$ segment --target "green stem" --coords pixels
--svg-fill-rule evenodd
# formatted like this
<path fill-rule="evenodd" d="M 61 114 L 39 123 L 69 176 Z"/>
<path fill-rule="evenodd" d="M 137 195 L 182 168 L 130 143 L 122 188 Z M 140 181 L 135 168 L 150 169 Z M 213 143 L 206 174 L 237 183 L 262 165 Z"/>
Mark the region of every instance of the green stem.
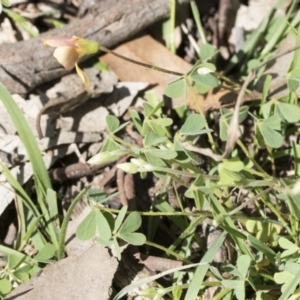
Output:
<path fill-rule="evenodd" d="M 256 175 L 260 176 L 264 175 L 265 178 L 271 178 L 271 176 L 267 173 L 266 172 L 255 160 L 249 153 L 247 149 L 241 140 L 237 140 L 237 143 L 240 147 L 244 153 L 252 162 L 260 172 L 262 174 L 258 175 L 258 174 Z"/>
<path fill-rule="evenodd" d="M 203 216 L 208 217 L 212 217 L 212 213 L 208 211 L 187 212 L 179 212 L 175 211 L 171 212 L 152 212 L 154 211 L 148 212 L 144 212 L 138 211 L 138 213 L 142 216 L 151 216 L 155 217 L 162 216 L 169 216 L 176 217 L 180 216 L 191 217 L 198 217 Z M 98 206 L 96 203 L 95 207 L 103 211 L 113 213 L 119 213 L 120 211 L 121 210 L 111 208 L 107 208 L 102 206 Z M 129 215 L 132 212 L 133 211 L 128 211 L 125 213 Z"/>
<path fill-rule="evenodd" d="M 200 106 L 199 101 L 198 102 L 191 86 L 189 81 L 188 78 L 185 78 L 185 79 L 190 91 L 194 102 L 200 115 L 204 118 L 205 122 L 205 128 L 208 132 L 207 133 L 208 138 L 212 148 L 212 151 L 215 152 L 216 150 L 216 145 L 215 145 L 213 137 L 209 129 L 209 127 L 207 123 L 206 118 L 203 111 Z"/>
<path fill-rule="evenodd" d="M 170 15 L 169 24 L 170 28 L 169 29 L 171 33 L 171 37 L 169 43 L 170 50 L 172 53 L 176 53 L 175 38 L 175 25 L 176 7 L 176 0 L 170 0 Z"/>
<path fill-rule="evenodd" d="M 151 241 L 146 241 L 146 243 L 145 244 L 152 247 L 159 249 L 163 251 L 169 255 L 171 255 L 175 257 L 181 261 L 182 261 L 187 264 L 191 264 L 193 263 L 189 260 L 185 258 L 173 251 L 158 244 L 150 242 Z"/>
<path fill-rule="evenodd" d="M 121 144 L 128 147 L 129 148 L 140 148 L 139 146 L 131 144 L 118 137 L 114 135 L 111 135 L 110 137 Z"/>
<path fill-rule="evenodd" d="M 263 195 L 261 198 L 265 205 L 267 205 L 274 215 L 276 215 L 278 219 L 281 223 L 282 225 L 287 231 L 290 236 L 293 237 L 293 233 L 292 231 L 285 220 L 284 220 L 279 211 L 275 208 L 271 202 L 266 199 L 265 200 L 266 195 Z"/>
<path fill-rule="evenodd" d="M 206 39 L 204 30 L 202 26 L 200 18 L 200 14 L 195 1 L 191 1 L 191 7 L 194 19 L 198 30 L 203 44 L 207 44 L 207 40 Z"/>
<path fill-rule="evenodd" d="M 59 236 L 58 247 L 58 252 L 57 256 L 59 261 L 61 259 L 64 252 L 65 246 L 65 238 L 67 230 L 67 227 L 73 211 L 76 205 L 81 199 L 82 197 L 86 192 L 89 188 L 90 187 L 85 187 L 76 197 L 71 204 L 64 218 L 61 228 Z"/>

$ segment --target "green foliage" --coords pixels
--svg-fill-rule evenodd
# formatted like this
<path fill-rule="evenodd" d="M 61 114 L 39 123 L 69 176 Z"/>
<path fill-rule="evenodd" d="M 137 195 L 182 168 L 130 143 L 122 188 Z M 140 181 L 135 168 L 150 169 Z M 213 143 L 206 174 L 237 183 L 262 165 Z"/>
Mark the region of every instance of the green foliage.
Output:
<path fill-rule="evenodd" d="M 128 211 L 128 206 L 123 206 L 120 210 L 108 209 L 103 204 L 117 194 L 108 195 L 102 190 L 84 188 L 74 200 L 62 221 L 58 218 L 57 196 L 53 190 L 38 147 L 21 113 L 4 87 L 0 86 L 1 99 L 10 113 L 26 149 L 34 170 L 37 204 L 12 175 L 4 163 L 0 162 L 2 171 L 17 194 L 16 201 L 20 218 L 20 235 L 13 249 L 0 246 L 7 263 L 0 277 L 0 297 L 4 296 L 12 290 L 12 282 L 19 283 L 28 281 L 43 265 L 62 258 L 64 254 L 66 229 L 73 209 L 83 195 L 87 196 L 91 209 L 76 230 L 77 237 L 82 240 L 94 239 L 100 244 L 111 249 L 113 254 L 121 260 L 122 245 L 127 244 L 159 248 L 166 256 L 181 261 L 186 265 L 141 280 L 127 287 L 116 296 L 118 300 L 130 289 L 155 280 L 167 274 L 174 273 L 172 286 L 166 288 L 153 282 L 153 287 L 141 293 L 148 297 L 182 299 L 194 299 L 203 296 L 204 291 L 212 285 L 219 287 L 213 299 L 265 299 L 298 299 L 300 294 L 300 242 L 299 238 L 300 202 L 300 148 L 298 139 L 299 133 L 300 111 L 297 94 L 300 78 L 300 50 L 297 50 L 286 76 L 288 89 L 285 96 L 270 98 L 269 92 L 272 88 L 272 75 L 265 76 L 260 102 L 245 104 L 237 111 L 222 106 L 219 112 L 208 112 L 205 116 L 199 107 L 195 113 L 184 106 L 168 115 L 163 103 L 152 93 L 147 93 L 141 110 L 129 110 L 131 120 L 126 122 L 112 115 L 106 117 L 106 137 L 100 152 L 88 161 L 93 165 L 112 163 L 126 155 L 129 160 L 116 166 L 123 171 L 145 178 L 147 173 L 158 177 L 149 212 Z M 300 20 L 300 12 L 296 13 L 294 19 L 288 24 L 291 9 L 286 16 L 277 16 L 274 12 L 285 4 L 280 0 L 277 5 L 267 16 L 256 31 L 248 35 L 240 53 L 233 55 L 227 67 L 228 72 L 242 63 L 238 80 L 274 55 L 274 49 L 292 27 L 296 27 Z M 234 90 L 239 86 L 218 72 L 214 64 L 216 49 L 206 41 L 196 2 L 191 0 L 191 6 L 202 41 L 198 51 L 200 58 L 187 74 L 182 74 L 165 88 L 165 95 L 171 98 L 185 97 L 189 92 L 196 101 L 196 93 L 205 93 L 220 86 Z M 218 229 L 220 233 L 211 246 L 205 249 L 198 232 L 206 226 Z M 161 219 L 166 220 L 172 230 L 172 236 L 168 237 L 168 246 L 155 244 Z M 131 123 L 143 141 L 137 146 L 123 139 L 124 128 Z M 213 262 L 217 254 L 223 251 L 228 242 L 236 255 L 216 267 Z M 32 257 L 24 253 L 24 248 L 30 242 L 37 251 Z M 251 89 L 263 74 L 265 66 L 258 70 Z M 282 172 L 281 158 L 293 165 Z M 237 145 L 226 143 L 238 135 Z M 192 264 L 190 259 L 196 254 L 199 264 Z M 300 44 L 300 31 L 294 30 L 297 35 L 296 44 Z M 235 133 L 230 125 L 236 121 Z M 202 249 L 195 254 L 194 247 Z"/>
<path fill-rule="evenodd" d="M 187 91 L 189 90 L 191 86 L 195 86 L 196 90 L 200 93 L 205 93 L 211 88 L 217 87 L 221 84 L 214 73 L 216 69 L 214 65 L 210 63 L 204 63 L 200 59 L 191 70 L 184 76 L 168 84 L 164 91 L 165 95 L 171 98 L 178 98 L 186 95 Z"/>
<path fill-rule="evenodd" d="M 34 37 L 38 36 L 39 34 L 39 33 L 36 27 L 31 24 L 31 22 L 30 22 L 21 15 L 18 13 L 10 9 L 6 8 L 2 10 L 18 25 L 31 36 Z M 7 4 L 8 1 L 4 1 L 7 2 L 4 4 L 2 0 L 2 2 L 5 6 L 9 6 L 5 4 Z"/>
<path fill-rule="evenodd" d="M 126 219 L 127 206 L 124 206 L 119 213 L 117 218 L 115 220 L 111 213 L 101 211 L 101 207 L 97 207 L 95 202 L 93 200 L 96 191 L 94 189 L 92 195 L 90 192 L 92 209 L 91 211 L 78 226 L 76 232 L 76 236 L 81 240 L 88 240 L 95 236 L 97 241 L 104 246 L 113 247 L 119 260 L 121 259 L 118 238 L 130 244 L 138 246 L 143 245 L 146 241 L 145 236 L 141 233 L 134 232 L 141 226 L 141 216 L 136 212 L 130 213 Z M 107 197 L 100 201 L 102 202 L 106 201 L 111 197 Z M 100 189 L 97 194 L 104 194 Z"/>
<path fill-rule="evenodd" d="M 179 132 L 183 135 L 194 135 L 203 134 L 205 131 L 203 129 L 206 123 L 206 121 L 204 117 L 198 114 L 190 114 L 181 128 Z"/>
<path fill-rule="evenodd" d="M 7 180 L 15 190 L 16 194 L 16 204 L 18 208 L 19 218 L 19 235 L 16 241 L 13 250 L 2 245 L 0 251 L 9 262 L 0 276 L 0 294 L 5 295 L 6 291 L 10 290 L 7 280 L 12 280 L 12 276 L 16 278 L 16 283 L 26 282 L 33 275 L 40 270 L 40 263 L 48 263 L 58 258 L 59 245 L 58 238 L 60 231 L 58 226 L 60 223 L 57 204 L 56 193 L 52 190 L 50 180 L 40 150 L 31 130 L 22 112 L 6 89 L 0 83 L 0 98 L 9 113 L 27 152 L 33 170 L 37 202 L 32 201 L 32 195 L 28 193 L 12 175 L 6 165 L 0 161 L 0 167 Z M 32 257 L 22 253 L 25 247 L 30 242 L 37 253 Z"/>

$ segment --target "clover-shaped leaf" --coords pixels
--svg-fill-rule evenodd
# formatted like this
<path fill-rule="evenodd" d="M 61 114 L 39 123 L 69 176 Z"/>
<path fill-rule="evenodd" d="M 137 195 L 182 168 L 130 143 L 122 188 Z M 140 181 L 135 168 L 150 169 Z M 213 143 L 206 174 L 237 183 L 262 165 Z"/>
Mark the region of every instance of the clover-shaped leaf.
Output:
<path fill-rule="evenodd" d="M 129 214 L 129 215 L 121 226 L 118 232 L 118 236 L 125 241 L 131 244 L 136 245 L 141 245 L 145 243 L 146 239 L 146 238 L 143 234 L 134 232 L 135 231 L 141 226 L 142 219 L 138 212 L 133 212 Z"/>
<path fill-rule="evenodd" d="M 204 117 L 198 114 L 194 114 L 194 113 L 188 116 L 185 122 L 182 127 L 181 126 L 180 133 L 183 135 L 195 135 L 200 134 L 204 132 L 203 129 L 206 123 L 206 121 Z"/>
<path fill-rule="evenodd" d="M 186 83 L 185 79 L 181 77 L 181 78 L 169 83 L 165 89 L 164 92 L 165 95 L 171 98 L 178 98 L 185 95 L 187 90 Z"/>
<path fill-rule="evenodd" d="M 283 237 L 280 237 L 278 242 L 281 248 L 286 249 L 286 250 L 282 252 L 281 257 L 287 257 L 292 255 L 300 251 L 300 248 L 296 245 L 287 239 Z"/>
<path fill-rule="evenodd" d="M 286 271 L 279 272 L 274 274 L 274 281 L 278 284 L 282 284 L 281 289 L 282 294 L 287 288 L 292 280 L 295 278 L 295 274 L 293 274 L 285 270 Z"/>
<path fill-rule="evenodd" d="M 297 105 L 289 103 L 282 102 L 278 102 L 276 106 L 280 113 L 286 121 L 286 122 L 291 123 L 295 123 L 300 121 L 300 107 Z"/>
<path fill-rule="evenodd" d="M 256 220 L 247 220 L 246 225 L 247 230 L 252 233 L 255 233 L 257 239 L 264 243 L 268 242 L 275 246 L 277 245 L 277 241 L 276 239 L 281 229 L 281 226 L 274 224 Z"/>
<path fill-rule="evenodd" d="M 55 246 L 52 244 L 47 243 L 38 253 L 34 258 L 36 260 L 42 262 L 42 261 L 46 261 L 54 257 L 56 250 Z"/>
<path fill-rule="evenodd" d="M 81 240 L 88 240 L 92 238 L 96 233 L 96 230 L 98 230 L 98 233 L 102 239 L 106 240 L 110 240 L 110 239 L 112 235 L 111 228 L 107 220 L 104 216 L 99 210 L 93 209 L 78 226 L 76 232 L 76 236 Z"/>
<path fill-rule="evenodd" d="M 257 129 L 259 130 L 259 134 L 264 140 L 266 144 L 272 148 L 278 148 L 282 146 L 284 140 L 282 135 L 277 131 L 281 129 L 281 124 L 280 126 L 281 121 L 280 117 L 276 114 L 267 119 L 262 121 L 257 124 Z"/>

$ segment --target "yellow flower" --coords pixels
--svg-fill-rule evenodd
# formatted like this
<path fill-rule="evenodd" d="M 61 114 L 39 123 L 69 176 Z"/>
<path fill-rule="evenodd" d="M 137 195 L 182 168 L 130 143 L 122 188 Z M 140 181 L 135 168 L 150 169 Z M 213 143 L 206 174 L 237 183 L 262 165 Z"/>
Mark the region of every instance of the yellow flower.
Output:
<path fill-rule="evenodd" d="M 79 68 L 78 63 L 79 59 L 85 55 L 95 53 L 99 51 L 99 46 L 97 42 L 90 40 L 84 39 L 74 36 L 71 38 L 56 38 L 48 39 L 43 42 L 44 46 L 50 46 L 56 48 L 53 55 L 57 60 L 66 70 L 70 70 L 75 67 L 78 74 L 83 81 L 86 87 L 89 85 L 89 80 L 86 74 Z"/>

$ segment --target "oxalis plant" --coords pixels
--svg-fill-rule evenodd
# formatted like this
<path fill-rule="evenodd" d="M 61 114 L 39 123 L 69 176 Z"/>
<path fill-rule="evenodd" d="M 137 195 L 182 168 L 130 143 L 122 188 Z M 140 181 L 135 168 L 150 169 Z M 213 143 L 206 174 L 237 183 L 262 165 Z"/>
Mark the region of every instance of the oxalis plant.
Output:
<path fill-rule="evenodd" d="M 123 207 L 119 212 L 107 209 L 100 205 L 101 201 L 92 195 L 95 191 L 91 191 L 92 211 L 79 226 L 76 233 L 79 238 L 84 240 L 93 237 L 98 229 L 97 241 L 104 246 L 112 247 L 120 260 L 119 240 L 135 245 L 147 244 L 161 249 L 162 247 L 147 240 L 143 234 L 134 232 L 141 226 L 141 215 L 156 216 L 171 216 L 192 217 L 193 224 L 200 224 L 206 218 L 213 218 L 213 224 L 221 228 L 230 235 L 238 254 L 236 265 L 224 264 L 223 271 L 227 271 L 231 276 L 229 280 L 210 264 L 216 253 L 212 250 L 208 259 L 205 255 L 200 263 L 208 263 L 196 270 L 190 284 L 181 286 L 181 289 L 187 288 L 186 299 L 194 299 L 201 288 L 199 281 L 205 286 L 204 277 L 209 269 L 215 280 L 215 285 L 223 287 L 218 299 L 231 295 L 239 299 L 246 299 L 246 290 L 250 288 L 257 293 L 256 299 L 264 299 L 263 282 L 267 285 L 278 285 L 278 293 L 282 293 L 281 299 L 297 292 L 299 266 L 297 257 L 299 240 L 298 229 L 299 212 L 298 205 L 299 198 L 297 179 L 299 175 L 299 145 L 294 141 L 289 153 L 294 159 L 294 175 L 287 178 L 277 178 L 275 159 L 284 155 L 280 150 L 288 133 L 288 127 L 300 121 L 300 111 L 295 93 L 299 83 L 298 68 L 295 63 L 300 55 L 296 52 L 287 77 L 288 95 L 279 99 L 267 99 L 272 77 L 266 76 L 259 110 L 250 113 L 247 106 L 241 107 L 243 97 L 249 84 L 268 61 L 264 62 L 253 68 L 240 90 L 234 111 L 222 107 L 219 128 L 219 139 L 226 143 L 223 154 L 219 154 L 219 148 L 215 141 L 207 119 L 201 111 L 194 113 L 184 110 L 181 127 L 172 131 L 173 119 L 164 116 L 162 108 L 163 103 L 154 97 L 147 97 L 147 101 L 143 103 L 143 112 L 139 113 L 135 110 L 129 110 L 131 121 L 121 124 L 118 118 L 109 114 L 106 118 L 108 132 L 103 146 L 99 154 L 91 158 L 88 162 L 93 165 L 116 161 L 124 155 L 132 157 L 129 162 L 118 164 L 118 168 L 128 173 L 134 174 L 139 173 L 143 179 L 149 171 L 167 184 L 179 184 L 186 187 L 185 197 L 193 199 L 196 212 L 186 213 L 179 197 L 177 197 L 182 212 L 175 212 L 166 201 L 154 207 L 162 212 L 143 213 L 127 212 L 127 207 Z M 187 74 L 179 74 L 151 65 L 142 65 L 156 70 L 178 75 L 178 79 L 170 83 L 165 90 L 165 94 L 172 98 L 183 96 L 187 92 L 205 93 L 211 88 L 218 87 L 222 79 L 216 72 L 216 68 L 209 60 L 213 59 L 216 50 L 210 45 L 205 45 L 201 58 Z M 239 126 L 250 114 L 255 123 L 254 142 L 257 148 L 266 149 L 271 163 L 272 174 L 267 173 L 265 169 L 247 149 L 240 138 Z M 229 198 L 232 188 L 247 189 L 253 196 L 240 206 L 228 209 L 220 200 Z M 143 138 L 142 148 L 124 141 L 119 134 L 132 121 L 136 130 Z M 241 215 L 240 211 L 251 202 L 255 202 L 261 213 L 261 217 L 252 218 Z M 211 160 L 212 167 L 208 175 L 197 166 L 201 161 L 196 153 L 202 154 Z M 175 285 L 171 289 L 145 290 L 144 295 L 164 295 L 171 291 L 180 299 L 181 292 L 175 291 Z M 207 136 L 211 148 L 200 148 L 196 141 L 202 135 Z M 188 263 L 188 260 L 177 253 L 171 247 L 164 252 Z M 290 212 L 289 221 L 283 217 L 278 205 L 285 205 Z M 261 205 L 267 207 L 276 218 L 270 218 L 260 209 Z M 97 49 L 116 54 L 109 50 L 85 40 L 84 45 L 91 43 Z M 226 238 L 224 234 L 216 242 L 219 246 L 213 249 L 218 249 Z M 279 288 L 285 277 L 290 275 L 291 281 Z M 190 234 L 194 232 L 196 225 L 184 228 Z M 77 67 L 77 71 L 86 83 L 86 78 Z M 156 197 L 165 198 L 164 191 Z M 111 214 L 118 212 L 118 216 L 115 220 Z M 234 220 L 243 225 L 238 229 Z M 240 149 L 235 149 L 236 141 Z M 186 178 L 192 179 L 187 183 Z"/>
<path fill-rule="evenodd" d="M 0 297 L 5 295 L 12 289 L 11 282 L 20 283 L 27 280 L 45 264 L 63 257 L 66 228 L 73 209 L 83 195 L 87 195 L 92 210 L 78 227 L 75 234 L 83 241 L 95 237 L 97 242 L 112 249 L 114 254 L 121 260 L 121 246 L 125 244 L 142 245 L 159 248 L 168 256 L 183 261 L 186 266 L 167 271 L 134 284 L 134 288 L 175 271 L 172 287 L 155 286 L 141 293 L 145 296 L 157 298 L 166 297 L 174 299 L 194 299 L 210 286 L 219 287 L 213 299 L 299 299 L 300 290 L 299 231 L 300 211 L 299 206 L 300 144 L 294 137 L 299 135 L 300 110 L 296 93 L 300 78 L 300 51 L 296 51 L 300 44 L 300 31 L 292 30 L 297 37 L 294 55 L 286 76 L 288 89 L 285 96 L 278 98 L 269 98 L 269 92 L 273 77 L 266 75 L 259 103 L 254 106 L 242 106 L 245 94 L 250 92 L 248 86 L 261 76 L 267 63 L 276 61 L 277 57 L 271 58 L 266 54 L 248 62 L 247 76 L 241 87 L 216 71 L 214 60 L 217 50 L 205 42 L 200 48 L 201 57 L 189 72 L 183 74 L 152 65 L 134 61 L 101 46 L 96 42 L 77 37 L 48 39 L 44 42 L 45 46 L 55 47 L 54 56 L 66 69 L 75 69 L 86 85 L 90 84 L 88 78 L 78 65 L 78 61 L 85 55 L 96 53 L 101 50 L 138 65 L 179 76 L 165 88 L 165 95 L 171 98 L 183 97 L 190 92 L 195 101 L 198 112 L 191 112 L 185 107 L 176 109 L 177 124 L 163 113 L 163 103 L 152 94 L 148 94 L 140 112 L 129 110 L 131 120 L 122 124 L 114 115 L 106 116 L 107 134 L 101 152 L 88 161 L 92 165 L 116 161 L 124 155 L 130 157 L 129 161 L 116 166 L 121 170 L 144 178 L 150 172 L 161 181 L 163 188 L 155 194 L 151 212 L 130 212 L 126 206 L 119 210 L 108 209 L 102 204 L 117 194 L 107 196 L 103 191 L 86 188 L 74 199 L 61 225 L 59 220 L 55 193 L 52 188 L 38 148 L 32 134 L 5 88 L 0 86 L 2 100 L 11 114 L 17 112 L 14 122 L 28 152 L 34 171 L 39 209 L 2 163 L 1 167 L 10 183 L 18 193 L 18 202 L 24 221 L 14 250 L 0 245 L 0 252 L 6 254 L 8 262 L 0 274 Z M 239 90 L 234 110 L 221 107 L 218 128 L 211 126 L 212 120 L 209 114 L 205 115 L 197 103 L 196 93 L 206 93 L 212 88 L 221 86 Z M 151 242 L 157 228 L 145 235 L 137 231 L 142 222 L 141 216 L 150 219 L 159 216 L 166 216 L 183 233 L 167 248 Z M 193 243 L 201 245 L 196 228 L 205 221 L 223 231 L 196 265 L 189 259 Z M 221 268 L 216 268 L 212 263 L 216 254 L 226 240 L 230 235 L 230 244 L 237 254 L 237 258 L 223 264 Z M 288 27 L 287 23 L 271 22 L 260 25 L 266 30 L 279 32 L 276 39 L 269 39 L 262 53 L 269 53 L 284 35 Z M 131 144 L 121 138 L 122 131 L 131 121 L 143 140 L 143 146 Z M 252 149 L 248 148 L 239 127 L 247 119 L 251 119 L 254 125 L 251 137 Z M 291 158 L 293 165 L 293 174 L 279 178 L 277 160 Z M 168 185 L 173 187 L 179 207 L 178 212 L 169 204 L 166 189 Z M 185 187 L 184 197 L 191 200 L 195 209 L 191 212 L 187 212 L 177 187 Z M 231 200 L 235 190 L 248 195 L 242 204 L 236 205 Z M 261 37 L 256 32 L 247 39 L 245 53 L 250 53 L 249 44 L 255 47 L 255 42 Z M 35 256 L 24 254 L 24 248 L 30 239 L 37 252 Z M 255 217 L 246 215 L 242 210 L 249 204 L 253 204 L 258 212 Z M 114 298 L 119 300 L 132 286 L 128 286 Z M 297 15 L 289 26 L 293 28 L 299 23 L 300 15 Z M 230 62 L 228 70 L 238 62 L 235 55 Z M 204 157 L 206 161 L 206 170 L 200 168 Z M 258 151 L 264 154 L 264 162 L 257 156 Z M 187 268 L 196 268 L 185 273 Z M 191 5 L 195 14 L 195 6 Z M 46 197 L 48 205 L 43 201 Z"/>

